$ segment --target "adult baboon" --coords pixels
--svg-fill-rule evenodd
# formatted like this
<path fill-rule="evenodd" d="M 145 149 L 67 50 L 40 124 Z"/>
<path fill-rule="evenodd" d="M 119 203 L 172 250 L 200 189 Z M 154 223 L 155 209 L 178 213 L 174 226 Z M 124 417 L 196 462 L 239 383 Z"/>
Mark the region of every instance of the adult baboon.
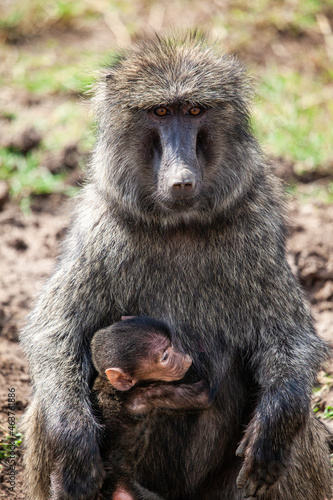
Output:
<path fill-rule="evenodd" d="M 312 319 L 285 258 L 285 230 L 281 207 L 280 189 L 251 133 L 249 119 L 250 86 L 243 68 L 234 58 L 223 54 L 196 35 L 142 42 L 120 56 L 98 85 L 95 102 L 99 133 L 90 167 L 89 181 L 77 201 L 76 214 L 56 270 L 44 288 L 21 339 L 29 358 L 34 390 L 31 404 L 25 418 L 25 463 L 30 492 L 34 499 L 48 499 L 50 483 L 54 499 L 93 499 L 102 482 L 104 473 L 99 451 L 101 429 L 91 406 L 90 391 L 95 375 L 91 362 L 90 341 L 94 331 L 119 320 L 122 315 L 146 315 L 164 320 L 175 330 L 178 342 L 200 368 L 198 375 L 189 368 L 188 382 L 205 379 L 215 400 L 210 409 L 197 415 L 182 415 L 165 418 L 150 437 L 150 445 L 138 469 L 138 482 L 169 500 L 233 500 L 262 494 L 265 500 L 323 500 L 331 494 L 329 455 L 324 430 L 314 418 L 310 408 L 311 390 L 317 374 L 329 351 L 313 330 Z"/>

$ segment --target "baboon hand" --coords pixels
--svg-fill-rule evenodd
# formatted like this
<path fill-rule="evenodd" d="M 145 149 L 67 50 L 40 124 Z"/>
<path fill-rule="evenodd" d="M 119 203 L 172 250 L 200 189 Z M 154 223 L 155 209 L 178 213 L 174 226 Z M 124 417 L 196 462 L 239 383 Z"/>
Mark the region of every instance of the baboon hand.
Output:
<path fill-rule="evenodd" d="M 260 447 L 258 448 L 255 443 L 249 446 L 249 440 L 246 435 L 236 451 L 236 455 L 245 459 L 236 481 L 237 487 L 239 490 L 244 488 L 245 498 L 256 498 L 262 495 L 274 485 L 281 475 L 284 469 L 284 465 L 281 459 L 281 456 L 275 457 L 270 454 L 269 458 L 265 459 L 265 454 Z M 257 450 L 257 452 L 253 452 L 252 450 Z"/>
<path fill-rule="evenodd" d="M 101 458 L 91 455 L 86 457 L 84 462 L 81 458 L 80 463 L 74 464 L 73 457 L 69 457 L 68 463 L 65 461 L 57 465 L 51 475 L 51 491 L 50 500 L 95 500 L 102 485 L 105 473 Z"/>

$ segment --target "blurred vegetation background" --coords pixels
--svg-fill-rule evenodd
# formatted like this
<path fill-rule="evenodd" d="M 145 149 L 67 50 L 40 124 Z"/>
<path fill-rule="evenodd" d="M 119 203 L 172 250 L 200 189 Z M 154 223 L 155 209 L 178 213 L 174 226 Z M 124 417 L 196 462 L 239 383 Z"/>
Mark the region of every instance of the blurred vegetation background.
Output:
<path fill-rule="evenodd" d="M 333 0 L 204 0 L 73 0 L 1 0 L 0 9 L 0 207 L 10 199 L 28 211 L 33 196 L 57 192 L 73 195 L 81 181 L 81 170 L 94 143 L 94 123 L 86 101 L 98 67 L 104 64 L 116 49 L 127 45 L 148 32 L 199 27 L 208 31 L 213 40 L 218 39 L 226 50 L 236 53 L 248 67 L 255 80 L 257 95 L 254 105 L 253 128 L 267 155 L 272 158 L 278 173 L 286 180 L 291 190 L 301 197 L 316 197 L 325 202 L 333 202 L 333 125 Z"/>

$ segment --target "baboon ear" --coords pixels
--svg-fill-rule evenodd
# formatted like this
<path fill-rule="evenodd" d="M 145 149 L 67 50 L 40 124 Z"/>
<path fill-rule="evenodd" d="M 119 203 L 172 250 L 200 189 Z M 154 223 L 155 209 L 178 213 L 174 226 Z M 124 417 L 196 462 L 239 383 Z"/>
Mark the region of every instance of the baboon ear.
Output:
<path fill-rule="evenodd" d="M 108 368 L 105 372 L 110 382 L 114 388 L 120 391 L 126 391 L 128 390 L 135 385 L 136 381 L 136 380 L 129 377 L 128 376 L 121 368 Z"/>

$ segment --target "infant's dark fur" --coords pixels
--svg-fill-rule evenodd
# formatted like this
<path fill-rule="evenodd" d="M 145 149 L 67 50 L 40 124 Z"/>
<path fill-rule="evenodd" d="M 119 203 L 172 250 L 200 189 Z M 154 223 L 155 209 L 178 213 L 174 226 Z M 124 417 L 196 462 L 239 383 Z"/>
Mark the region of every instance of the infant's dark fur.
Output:
<path fill-rule="evenodd" d="M 205 385 L 202 381 L 192 384 L 155 383 L 132 388 L 136 384 L 148 380 L 177 380 L 185 374 L 192 361 L 189 357 L 173 349 L 168 326 L 164 323 L 147 317 L 133 317 L 112 325 L 99 331 L 94 335 L 91 346 L 94 366 L 99 373 L 93 386 L 93 397 L 101 420 L 104 426 L 103 442 L 101 451 L 105 466 L 106 476 L 100 495 L 101 499 L 109 499 L 120 488 L 131 494 L 134 499 L 157 500 L 163 498 L 143 488 L 135 479 L 137 465 L 146 452 L 149 442 L 149 436 L 154 430 L 157 421 L 164 417 L 162 410 L 179 410 L 184 411 L 204 409 L 209 406 L 208 395 Z M 161 356 L 165 357 L 168 353 L 166 361 L 160 362 Z M 174 361 L 167 365 L 168 360 Z"/>

